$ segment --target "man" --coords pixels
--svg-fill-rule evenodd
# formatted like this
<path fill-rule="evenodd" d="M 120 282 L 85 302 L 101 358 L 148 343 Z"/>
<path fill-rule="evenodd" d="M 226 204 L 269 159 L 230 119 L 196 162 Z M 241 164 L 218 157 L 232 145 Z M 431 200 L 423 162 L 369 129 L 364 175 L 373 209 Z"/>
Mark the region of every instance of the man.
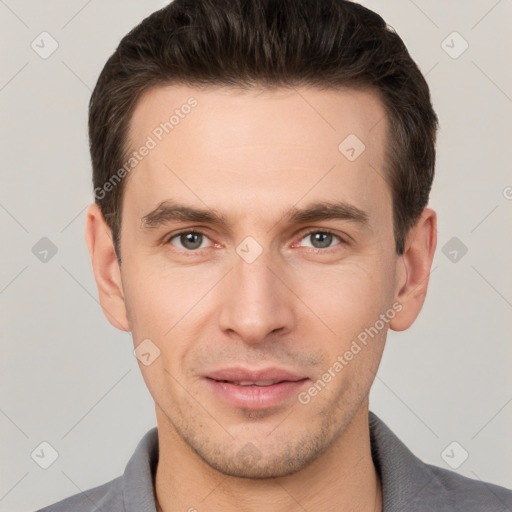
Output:
<path fill-rule="evenodd" d="M 102 306 L 111 324 L 132 334 L 143 377 L 155 402 L 157 426 L 141 440 L 122 477 L 41 510 L 150 512 L 259 510 L 270 511 L 512 511 L 512 491 L 421 463 L 368 408 L 368 395 L 380 362 L 388 329 L 403 331 L 411 326 L 423 306 L 436 244 L 436 213 L 427 206 L 434 170 L 437 121 L 426 82 L 398 36 L 374 12 L 345 0 L 177 0 L 149 17 L 127 35 L 104 67 L 91 99 L 89 127 L 96 203 L 88 209 L 86 235 Z"/>

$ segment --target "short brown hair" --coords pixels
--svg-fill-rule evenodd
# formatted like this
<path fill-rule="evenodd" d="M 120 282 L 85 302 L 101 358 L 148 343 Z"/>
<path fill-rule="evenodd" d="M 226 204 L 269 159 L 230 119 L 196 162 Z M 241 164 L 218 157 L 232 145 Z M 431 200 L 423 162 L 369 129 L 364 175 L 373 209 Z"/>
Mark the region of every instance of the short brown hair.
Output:
<path fill-rule="evenodd" d="M 89 135 L 95 192 L 101 190 L 95 197 L 112 232 L 118 257 L 124 179 L 106 193 L 103 187 L 123 165 L 129 150 L 127 138 L 129 125 L 137 101 L 145 91 L 158 85 L 222 86 L 242 88 L 311 86 L 326 89 L 345 87 L 368 88 L 378 94 L 385 108 L 389 122 L 388 149 L 385 177 L 392 193 L 396 252 L 402 255 L 407 234 L 427 204 L 434 175 L 437 117 L 432 107 L 428 85 L 400 38 L 378 14 L 356 3 L 344 0 L 176 0 L 146 18 L 125 36 L 102 70 L 92 95 L 89 107 Z"/>

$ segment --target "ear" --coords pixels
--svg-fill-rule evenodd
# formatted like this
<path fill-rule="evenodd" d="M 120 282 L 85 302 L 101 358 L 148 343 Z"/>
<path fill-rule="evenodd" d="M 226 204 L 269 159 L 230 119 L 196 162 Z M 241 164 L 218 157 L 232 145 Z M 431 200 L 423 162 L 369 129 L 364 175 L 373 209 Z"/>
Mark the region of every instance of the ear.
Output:
<path fill-rule="evenodd" d="M 86 240 L 98 289 L 101 307 L 109 322 L 115 327 L 124 331 L 130 331 L 122 287 L 121 272 L 114 248 L 111 230 L 106 222 L 98 205 L 93 203 L 87 210 L 86 225 Z"/>
<path fill-rule="evenodd" d="M 408 234 L 404 252 L 397 261 L 397 277 L 395 300 L 403 307 L 390 322 L 390 329 L 397 331 L 403 331 L 410 327 L 420 312 L 426 296 L 429 279 L 430 271 L 437 243 L 437 217 L 435 211 L 429 208 L 425 208 Z"/>

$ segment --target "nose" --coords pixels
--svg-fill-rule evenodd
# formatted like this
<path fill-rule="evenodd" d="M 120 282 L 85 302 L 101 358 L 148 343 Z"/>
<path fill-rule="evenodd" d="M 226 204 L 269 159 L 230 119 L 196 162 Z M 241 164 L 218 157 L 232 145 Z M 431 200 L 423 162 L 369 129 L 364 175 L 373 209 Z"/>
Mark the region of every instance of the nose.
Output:
<path fill-rule="evenodd" d="M 282 334 L 293 329 L 296 321 L 296 307 L 294 294 L 286 286 L 286 278 L 282 268 L 264 251 L 255 262 L 249 263 L 235 255 L 235 268 L 227 275 L 227 280 L 224 284 L 224 294 L 219 319 L 220 327 L 223 332 L 238 335 L 245 343 L 256 344 L 266 340 L 271 333 L 278 332 Z"/>

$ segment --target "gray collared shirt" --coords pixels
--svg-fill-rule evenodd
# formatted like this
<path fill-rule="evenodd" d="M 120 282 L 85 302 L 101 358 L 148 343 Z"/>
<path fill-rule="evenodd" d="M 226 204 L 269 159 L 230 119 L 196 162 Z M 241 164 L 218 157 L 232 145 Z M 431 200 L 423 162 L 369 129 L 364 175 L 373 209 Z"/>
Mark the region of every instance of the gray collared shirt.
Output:
<path fill-rule="evenodd" d="M 369 420 L 372 456 L 381 478 L 383 495 L 383 512 L 512 512 L 512 490 L 464 477 L 454 472 L 426 464 L 417 458 L 374 413 L 369 412 Z M 156 512 L 154 493 L 154 477 L 159 456 L 157 427 L 154 427 L 144 435 L 127 465 L 123 475 L 105 484 L 75 495 L 39 510 L 38 512 Z M 198 510 L 205 507 L 200 507 L 196 504 Z"/>

